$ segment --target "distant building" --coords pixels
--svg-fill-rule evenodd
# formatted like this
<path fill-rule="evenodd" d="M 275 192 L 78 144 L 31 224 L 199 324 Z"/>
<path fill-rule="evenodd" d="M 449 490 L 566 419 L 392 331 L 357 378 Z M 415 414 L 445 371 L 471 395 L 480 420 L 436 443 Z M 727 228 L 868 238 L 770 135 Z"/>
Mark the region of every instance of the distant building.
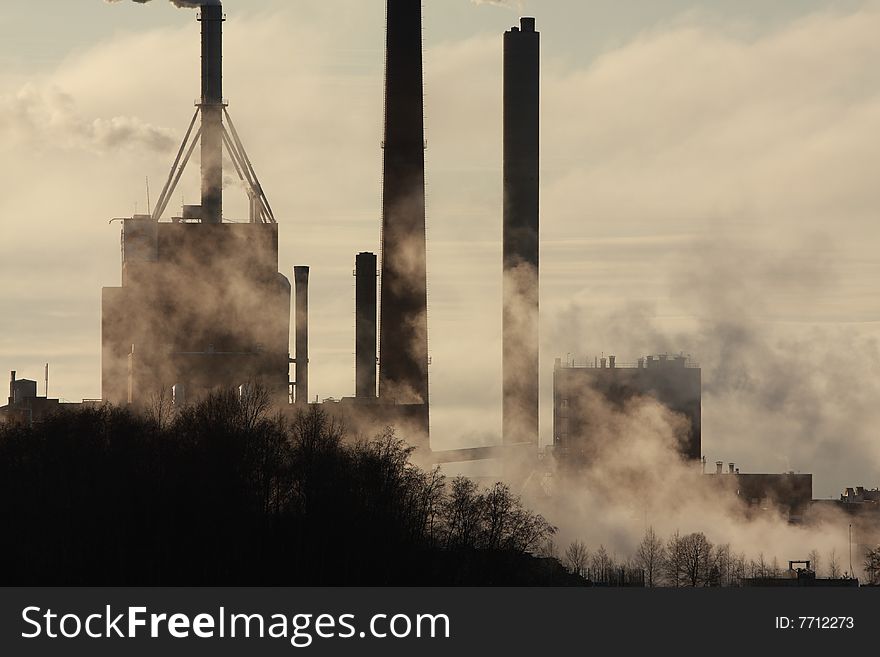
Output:
<path fill-rule="evenodd" d="M 659 355 L 640 358 L 636 364 L 619 364 L 614 356 L 598 359 L 594 363 L 581 366 L 563 363 L 560 358 L 555 361 L 553 382 L 554 412 L 553 417 L 554 451 L 558 459 L 571 463 L 588 462 L 595 449 L 595 429 L 590 407 L 591 391 L 599 392 L 607 402 L 620 407 L 633 398 L 640 396 L 652 397 L 672 411 L 683 415 L 690 422 L 683 435 L 678 436 L 681 454 L 686 459 L 697 460 L 701 459 L 701 371 L 698 365 L 684 356 Z"/>
<path fill-rule="evenodd" d="M 816 573 L 811 567 L 811 561 L 789 561 L 789 570 L 779 576 L 768 576 L 745 578 L 741 580 L 744 587 L 859 587 L 859 579 L 850 577 L 836 578 L 819 578 Z"/>
<path fill-rule="evenodd" d="M 721 487 L 732 492 L 743 501 L 750 513 L 776 509 L 787 513 L 791 522 L 801 522 L 812 501 L 812 474 L 793 473 L 795 472 L 762 474 L 741 473 L 734 463 L 729 463 L 725 474 L 723 462 L 717 461 L 715 473 L 705 474 L 709 480 L 714 481 Z"/>
<path fill-rule="evenodd" d="M 82 406 L 82 403 L 72 403 L 62 402 L 58 399 L 50 399 L 45 396 L 41 397 L 37 395 L 37 382 L 29 379 L 17 379 L 15 371 L 11 371 L 8 404 L 0 408 L 0 423 L 8 423 L 23 424 L 29 426 L 42 421 L 50 415 L 63 408 L 68 409 Z"/>
<path fill-rule="evenodd" d="M 880 509 L 880 489 L 867 489 L 859 485 L 858 487 L 849 487 L 844 490 L 840 497 L 840 502 L 845 505 L 856 505 L 849 508 L 856 508 L 858 507 Z"/>
<path fill-rule="evenodd" d="M 880 488 L 868 489 L 861 486 L 846 488 L 837 500 L 825 499 L 813 500 L 806 520 L 820 523 L 830 515 L 837 518 L 841 512 L 846 515 L 851 531 L 851 540 L 859 561 L 866 555 L 868 551 L 877 548 L 880 543 Z"/>

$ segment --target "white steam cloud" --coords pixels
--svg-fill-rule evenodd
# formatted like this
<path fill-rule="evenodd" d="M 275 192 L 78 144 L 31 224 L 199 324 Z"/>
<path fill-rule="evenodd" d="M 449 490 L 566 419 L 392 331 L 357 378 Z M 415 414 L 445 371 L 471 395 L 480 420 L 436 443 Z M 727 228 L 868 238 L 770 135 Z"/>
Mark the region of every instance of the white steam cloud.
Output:
<path fill-rule="evenodd" d="M 122 116 L 89 119 L 80 115 L 73 97 L 55 87 L 46 88 L 30 83 L 21 88 L 17 93 L 0 97 L 0 135 L 7 140 L 24 142 L 28 147 L 72 149 L 102 152 L 132 148 L 145 149 L 160 153 L 168 153 L 175 145 L 175 135 L 169 130 L 151 125 L 136 117 Z"/>
<path fill-rule="evenodd" d="M 216 5 L 221 4 L 220 0 L 170 0 L 170 2 L 179 8 L 196 8 L 205 5 Z M 149 0 L 132 0 L 132 1 L 143 4 L 151 1 Z M 123 0 L 104 0 L 108 3 L 116 3 Z"/>
<path fill-rule="evenodd" d="M 520 0 L 471 0 L 473 4 L 479 5 L 486 4 L 507 8 L 511 10 L 521 11 L 523 7 L 523 2 Z"/>

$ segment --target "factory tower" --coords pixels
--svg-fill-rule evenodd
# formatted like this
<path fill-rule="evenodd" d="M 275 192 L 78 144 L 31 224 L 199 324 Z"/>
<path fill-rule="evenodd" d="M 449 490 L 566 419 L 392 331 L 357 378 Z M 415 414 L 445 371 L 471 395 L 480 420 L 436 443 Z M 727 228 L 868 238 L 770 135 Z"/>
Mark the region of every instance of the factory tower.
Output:
<path fill-rule="evenodd" d="M 539 274 L 539 73 L 540 37 L 535 28 L 535 18 L 521 18 L 521 25 L 506 32 L 504 37 L 503 160 L 503 440 L 505 444 L 538 443 L 539 346 L 538 342 Z"/>
<path fill-rule="evenodd" d="M 278 225 L 222 97 L 222 28 L 225 16 L 219 0 L 201 6 L 201 97 L 153 212 L 122 219 L 122 286 L 104 288 L 102 306 L 102 398 L 109 402 L 144 407 L 166 398 L 185 403 L 219 388 L 251 389 L 251 384 L 261 384 L 279 404 L 289 400 L 290 282 L 278 270 Z M 197 145 L 201 145 L 201 205 L 184 205 L 179 216 L 161 220 Z M 223 222 L 223 153 L 224 147 L 248 195 L 249 222 Z"/>
<path fill-rule="evenodd" d="M 426 430 L 428 415 L 428 365 L 425 200 L 425 155 L 422 46 L 422 0 L 387 0 L 387 11 L 384 165 L 381 252 L 379 397 L 384 404 L 421 405 Z"/>

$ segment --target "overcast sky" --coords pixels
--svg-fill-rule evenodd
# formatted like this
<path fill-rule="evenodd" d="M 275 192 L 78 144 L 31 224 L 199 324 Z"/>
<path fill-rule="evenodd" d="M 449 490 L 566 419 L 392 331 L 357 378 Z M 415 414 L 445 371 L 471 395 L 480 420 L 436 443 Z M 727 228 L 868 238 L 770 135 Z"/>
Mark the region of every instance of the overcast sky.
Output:
<path fill-rule="evenodd" d="M 551 441 L 551 375 L 554 356 L 583 360 L 605 352 L 626 363 L 652 352 L 689 352 L 704 366 L 703 443 L 708 460 L 736 461 L 745 472 L 813 471 L 816 496 L 836 495 L 843 485 L 880 485 L 880 324 L 880 222 L 880 155 L 880 3 L 854 0 L 592 0 L 530 0 L 520 3 L 425 0 L 430 335 L 433 439 L 437 449 L 496 442 L 500 427 L 501 34 L 523 13 L 535 15 L 542 35 L 542 440 Z M 146 5 L 98 0 L 4 0 L 0 9 L 0 274 L 0 370 L 41 380 L 43 362 L 52 363 L 51 395 L 76 400 L 100 396 L 100 289 L 120 282 L 119 227 L 108 220 L 146 209 L 146 178 L 157 196 L 198 95 L 199 45 L 195 13 L 158 0 Z M 311 390 L 323 398 L 353 394 L 353 265 L 356 252 L 379 249 L 384 5 L 382 0 L 226 0 L 225 96 L 281 225 L 281 271 L 298 264 L 312 265 Z M 226 216 L 246 217 L 245 194 L 231 186 L 226 193 Z M 175 200 L 198 198 L 197 167 L 192 167 Z"/>

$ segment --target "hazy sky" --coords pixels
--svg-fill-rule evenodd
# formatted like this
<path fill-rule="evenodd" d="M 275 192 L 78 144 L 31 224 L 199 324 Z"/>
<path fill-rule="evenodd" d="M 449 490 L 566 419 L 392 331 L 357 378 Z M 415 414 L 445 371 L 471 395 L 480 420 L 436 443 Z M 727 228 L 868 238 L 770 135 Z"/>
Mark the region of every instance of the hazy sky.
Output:
<path fill-rule="evenodd" d="M 543 45 L 542 190 L 542 433 L 550 442 L 552 358 L 614 353 L 621 362 L 659 351 L 691 353 L 704 367 L 704 453 L 712 460 L 738 461 L 743 471 L 814 471 L 816 496 L 833 495 L 844 485 L 880 485 L 880 348 L 880 256 L 880 196 L 877 136 L 880 132 L 880 4 L 855 0 L 717 0 L 532 0 L 519 3 L 425 0 L 430 332 L 433 437 L 436 448 L 495 442 L 500 428 L 501 35 L 522 12 L 536 15 Z M 0 9 L 0 274 L 0 370 L 40 380 L 43 362 L 52 363 L 51 395 L 73 400 L 100 396 L 100 289 L 119 282 L 119 227 L 108 220 L 146 208 L 145 178 L 157 196 L 198 94 L 198 27 L 193 10 L 176 9 L 168 2 L 106 4 L 103 0 L 4 0 Z M 353 390 L 353 255 L 379 247 L 384 2 L 380 0 L 226 0 L 225 96 L 281 225 L 281 271 L 300 263 L 312 266 L 311 391 L 323 398 L 349 396 Z M 226 216 L 245 218 L 244 194 L 232 186 L 226 193 Z M 198 198 L 195 165 L 175 200 Z"/>

